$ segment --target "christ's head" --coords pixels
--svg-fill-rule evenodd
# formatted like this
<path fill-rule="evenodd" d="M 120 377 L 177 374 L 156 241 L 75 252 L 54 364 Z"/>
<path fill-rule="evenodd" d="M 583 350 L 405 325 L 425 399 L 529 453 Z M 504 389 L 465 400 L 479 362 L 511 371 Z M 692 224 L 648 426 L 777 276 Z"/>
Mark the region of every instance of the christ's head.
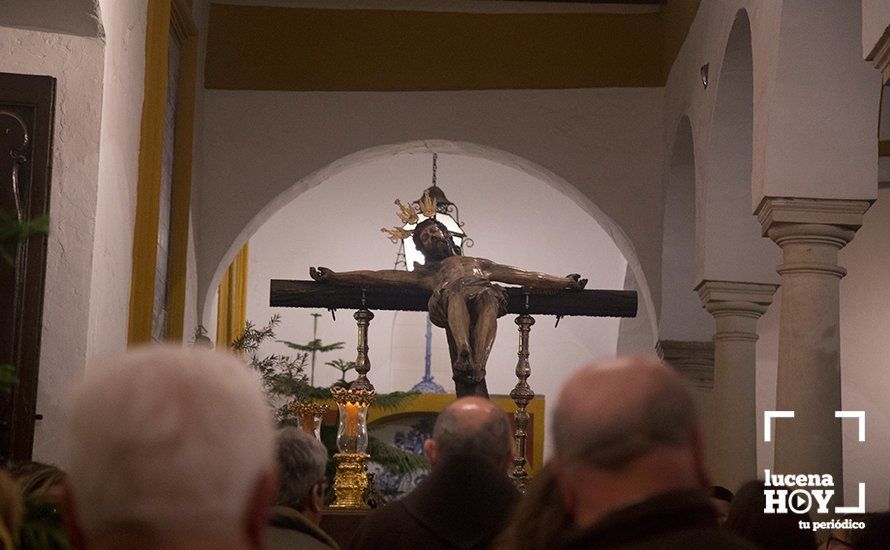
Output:
<path fill-rule="evenodd" d="M 413 234 L 413 240 L 417 249 L 422 253 L 427 261 L 439 261 L 447 257 L 460 254 L 459 250 L 452 239 L 452 235 L 445 225 L 434 218 L 428 218 L 417 225 Z"/>

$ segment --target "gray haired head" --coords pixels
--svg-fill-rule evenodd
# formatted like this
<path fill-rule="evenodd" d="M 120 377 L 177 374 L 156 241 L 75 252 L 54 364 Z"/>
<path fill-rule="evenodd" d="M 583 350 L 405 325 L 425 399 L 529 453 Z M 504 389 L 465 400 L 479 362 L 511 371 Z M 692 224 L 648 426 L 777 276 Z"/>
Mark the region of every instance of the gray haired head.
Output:
<path fill-rule="evenodd" d="M 299 510 L 303 510 L 307 504 L 311 488 L 315 485 L 324 480 L 328 459 L 327 449 L 313 435 L 293 427 L 286 427 L 279 431 L 276 440 L 276 449 L 279 477 L 279 487 L 276 501 L 278 505 L 286 506 Z"/>

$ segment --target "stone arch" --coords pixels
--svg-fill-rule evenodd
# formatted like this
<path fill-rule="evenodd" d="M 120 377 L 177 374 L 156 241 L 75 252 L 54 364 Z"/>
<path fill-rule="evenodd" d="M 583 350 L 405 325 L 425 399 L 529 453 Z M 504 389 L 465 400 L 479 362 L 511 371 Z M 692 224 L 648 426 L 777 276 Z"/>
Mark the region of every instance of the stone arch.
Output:
<path fill-rule="evenodd" d="M 269 216 L 308 190 L 320 184 L 337 173 L 355 165 L 377 157 L 422 151 L 432 151 L 480 157 L 520 170 L 541 181 L 568 197 L 594 219 L 610 236 L 628 263 L 628 270 L 633 273 L 639 295 L 638 315 L 646 318 L 655 332 L 656 310 L 647 279 L 631 240 L 617 224 L 576 187 L 552 172 L 530 161 L 502 150 L 473 143 L 443 140 L 418 140 L 372 147 L 352 153 L 333 162 L 298 181 L 289 188 L 280 193 L 254 216 L 242 229 L 228 247 L 224 255 L 215 262 L 213 274 L 199 290 L 201 318 L 206 322 L 209 318 L 214 293 L 225 270 L 237 253 Z"/>
<path fill-rule="evenodd" d="M 700 225 L 697 283 L 703 280 L 715 280 L 753 282 L 776 282 L 775 266 L 780 263 L 779 250 L 767 239 L 762 238 L 760 225 L 752 214 L 752 179 L 754 116 L 753 68 L 750 24 L 746 10 L 737 11 L 727 39 L 722 63 L 716 81 L 716 99 L 710 127 L 707 171 L 701 188 L 703 210 Z"/>
<path fill-rule="evenodd" d="M 695 147 L 691 122 L 685 114 L 678 122 L 671 150 L 670 161 L 666 175 L 663 242 L 662 251 L 662 305 L 658 328 L 658 337 L 662 340 L 703 341 L 711 339 L 713 322 L 702 308 L 698 297 L 694 290 L 696 277 L 701 261 L 696 252 L 700 250 L 697 241 L 701 234 L 697 227 L 697 213 L 702 212 L 697 203 Z"/>

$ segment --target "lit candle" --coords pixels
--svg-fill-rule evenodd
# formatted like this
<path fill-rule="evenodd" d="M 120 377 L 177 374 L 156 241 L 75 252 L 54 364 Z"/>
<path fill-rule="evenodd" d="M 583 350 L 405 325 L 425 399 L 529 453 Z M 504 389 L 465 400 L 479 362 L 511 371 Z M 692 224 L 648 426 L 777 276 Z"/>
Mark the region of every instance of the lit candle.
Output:
<path fill-rule="evenodd" d="M 315 419 L 314 415 L 308 412 L 304 412 L 300 417 L 300 423 L 302 430 L 306 432 L 311 434 L 315 434 Z"/>
<path fill-rule="evenodd" d="M 359 407 L 358 403 L 351 402 L 347 402 L 345 406 L 346 412 L 346 435 L 351 441 L 357 439 L 359 427 Z"/>

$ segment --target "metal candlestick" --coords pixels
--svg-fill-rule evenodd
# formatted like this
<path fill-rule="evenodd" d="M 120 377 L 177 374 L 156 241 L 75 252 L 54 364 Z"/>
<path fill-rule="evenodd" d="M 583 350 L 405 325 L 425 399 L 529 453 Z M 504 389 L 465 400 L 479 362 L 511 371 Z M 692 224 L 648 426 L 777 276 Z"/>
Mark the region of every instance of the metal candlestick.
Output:
<path fill-rule="evenodd" d="M 518 360 L 516 368 L 517 384 L 510 393 L 510 397 L 514 400 L 517 410 L 514 416 L 516 427 L 514 435 L 515 443 L 515 451 L 511 476 L 517 488 L 524 493 L 528 482 L 528 474 L 526 470 L 527 430 L 529 422 L 529 415 L 526 409 L 529 403 L 535 396 L 527 381 L 530 375 L 529 352 L 529 335 L 531 326 L 536 322 L 527 312 L 517 317 L 515 321 L 519 328 L 519 343 Z M 528 309 L 528 293 L 525 297 L 526 312 Z"/>

